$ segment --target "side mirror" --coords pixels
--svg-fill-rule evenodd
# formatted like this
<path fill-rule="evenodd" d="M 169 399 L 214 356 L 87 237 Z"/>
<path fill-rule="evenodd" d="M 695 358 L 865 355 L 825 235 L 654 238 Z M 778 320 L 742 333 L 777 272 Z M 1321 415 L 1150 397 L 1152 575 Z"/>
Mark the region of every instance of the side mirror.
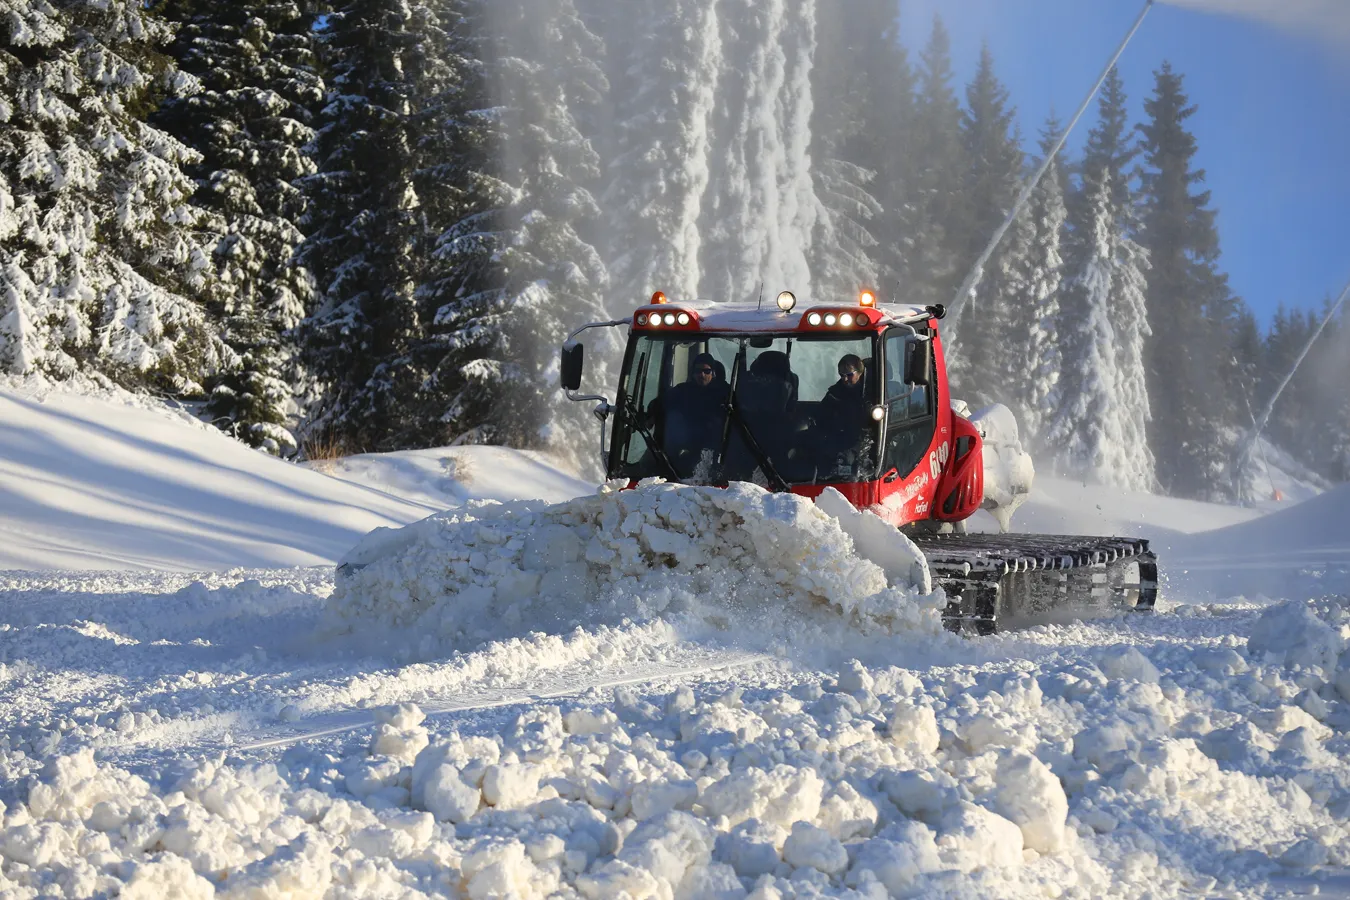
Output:
<path fill-rule="evenodd" d="M 583 368 L 584 347 L 580 342 L 562 346 L 560 363 L 561 385 L 566 391 L 574 391 L 579 390 Z"/>
<path fill-rule="evenodd" d="M 906 345 L 906 355 L 904 377 L 906 383 L 916 385 L 930 385 L 932 380 L 932 369 L 931 362 L 932 358 L 928 340 L 909 340 Z"/>

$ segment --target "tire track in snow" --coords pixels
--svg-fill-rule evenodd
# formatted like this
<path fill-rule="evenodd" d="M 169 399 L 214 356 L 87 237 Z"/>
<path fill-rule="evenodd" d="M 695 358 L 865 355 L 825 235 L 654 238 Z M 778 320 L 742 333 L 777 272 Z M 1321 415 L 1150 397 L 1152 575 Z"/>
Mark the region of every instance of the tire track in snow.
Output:
<path fill-rule="evenodd" d="M 464 701 L 418 701 L 419 706 L 429 719 L 440 716 L 519 705 L 529 705 L 584 695 L 595 690 L 611 690 L 624 686 L 664 681 L 683 682 L 722 672 L 730 672 L 773 660 L 772 656 L 760 653 L 731 653 L 715 657 L 714 661 L 685 666 L 648 666 L 634 673 L 591 681 L 573 682 L 566 688 L 544 686 L 534 691 L 484 692 Z M 248 739 L 235 738 L 231 745 L 234 751 L 255 751 L 287 747 L 304 741 L 337 735 L 373 726 L 372 707 L 355 709 L 313 717 L 291 729 L 269 729 L 255 733 Z"/>

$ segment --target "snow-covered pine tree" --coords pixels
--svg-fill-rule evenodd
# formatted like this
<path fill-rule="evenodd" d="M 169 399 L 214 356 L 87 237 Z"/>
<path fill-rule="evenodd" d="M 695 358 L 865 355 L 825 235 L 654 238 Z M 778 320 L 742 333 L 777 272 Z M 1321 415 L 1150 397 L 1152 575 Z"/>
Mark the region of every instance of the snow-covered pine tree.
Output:
<path fill-rule="evenodd" d="M 162 104 L 153 121 L 204 155 L 188 170 L 198 185 L 193 202 L 207 211 L 205 228 L 218 236 L 212 256 L 217 276 L 208 300 L 213 314 L 224 322 L 223 338 L 239 356 L 241 365 L 216 379 L 206 409 L 213 422 L 252 444 L 275 453 L 294 453 L 297 444 L 287 425 L 294 408 L 290 382 L 297 380 L 296 349 L 288 336 L 313 303 L 313 278 L 293 257 L 303 238 L 298 223 L 304 211 L 304 198 L 295 181 L 313 171 L 313 162 L 303 148 L 314 137 L 310 124 L 324 90 L 313 53 L 314 12 L 287 1 L 248 6 L 226 0 L 165 0 L 158 11 L 179 26 L 170 50 L 181 69 L 201 81 L 200 92 Z"/>
<path fill-rule="evenodd" d="M 1232 444 L 1238 422 L 1231 350 L 1234 316 L 1239 309 L 1218 266 L 1219 240 L 1208 191 L 1192 192 L 1192 186 L 1204 181 L 1204 171 L 1192 168 L 1197 143 L 1184 124 L 1197 110 L 1186 100 L 1181 77 L 1167 62 L 1155 74 L 1155 91 L 1144 104 L 1148 120 L 1139 127 L 1144 163 L 1141 188 L 1145 200 L 1141 236 L 1152 266 L 1148 274 L 1147 305 L 1149 316 L 1168 321 L 1147 343 L 1149 396 L 1153 412 L 1151 438 L 1160 484 L 1172 494 L 1205 499 L 1222 499 L 1230 495 Z"/>
<path fill-rule="evenodd" d="M 1059 405 L 1044 442 L 1051 449 L 1057 472 L 1108 484 L 1116 483 L 1123 436 L 1116 411 L 1119 379 L 1115 332 L 1110 311 L 1117 234 L 1110 182 L 1104 169 L 1095 176 L 1084 178 L 1084 196 L 1075 206 L 1076 215 L 1087 217 L 1076 226 L 1071 247 L 1073 265 L 1065 280 L 1061 310 L 1060 338 L 1063 366 L 1059 381 Z"/>
<path fill-rule="evenodd" d="M 1019 190 L 1023 156 L 1014 120 L 1015 110 L 1008 105 L 1008 92 L 994 74 L 992 55 L 987 45 L 982 50 L 977 72 L 967 89 L 968 110 L 962 118 L 963 158 L 967 164 L 962 187 L 968 215 L 962 259 L 976 260 L 1012 205 Z M 958 318 L 950 321 L 947 331 L 952 349 L 949 359 L 955 392 L 978 405 L 1015 399 L 1005 376 L 1008 368 L 1006 339 L 1009 333 L 1013 305 L 1023 300 L 1017 294 L 1021 285 L 1017 269 L 1030 247 L 1030 230 L 1025 224 L 995 253 Z"/>
<path fill-rule="evenodd" d="M 817 18 L 822 29 L 835 21 L 842 22 L 849 38 L 850 58 L 836 58 L 831 65 L 845 68 L 852 92 L 857 92 L 860 128 L 842 151 L 843 159 L 875 174 L 866 190 L 881 206 L 881 211 L 868 221 L 867 231 L 880 243 L 869 255 L 879 266 L 875 287 L 891 302 L 912 303 L 903 279 L 915 244 L 909 194 L 918 158 L 913 148 L 916 129 L 916 78 L 900 30 L 900 0 L 872 0 L 862 4 L 849 0 L 818 0 Z"/>
<path fill-rule="evenodd" d="M 447 42 L 441 55 L 450 73 L 442 92 L 432 97 L 417 127 L 422 168 L 415 173 L 433 243 L 424 280 L 416 292 L 427 332 L 411 346 L 409 364 L 429 373 L 418 399 L 419 443 L 480 443 L 505 439 L 497 426 L 508 399 L 502 396 L 503 387 L 519 377 L 519 365 L 507 355 L 508 336 L 515 328 L 496 257 L 511 237 L 503 231 L 504 211 L 516 194 L 496 174 L 495 149 L 503 139 L 499 110 L 492 106 L 484 56 L 492 40 L 484 0 L 447 0 L 440 8 Z"/>
<path fill-rule="evenodd" d="M 1065 247 L 1065 287 L 1059 322 L 1062 350 L 1061 389 L 1047 445 L 1060 471 L 1100 483 L 1147 491 L 1155 485 L 1154 463 L 1146 432 L 1151 416 L 1145 373 L 1144 352 L 1150 332 L 1145 305 L 1147 254 L 1132 238 L 1138 224 L 1129 170 L 1137 149 L 1128 141 L 1126 97 L 1118 72 L 1113 69 L 1106 79 L 1098 102 L 1099 120 L 1089 134 L 1081 167 L 1081 187 L 1070 200 L 1070 235 Z M 1101 376 L 1090 370 L 1103 364 L 1108 368 Z"/>
<path fill-rule="evenodd" d="M 700 292 L 703 297 L 723 301 L 753 301 L 762 285 L 768 303 L 779 289 L 791 289 L 806 303 L 813 299 L 809 254 L 819 208 L 812 177 L 810 147 L 812 106 L 811 77 L 816 40 L 816 4 L 781 0 L 725 0 L 716 4 L 721 36 L 717 93 L 711 121 L 713 138 L 708 159 L 709 178 L 698 226 L 702 234 Z"/>
<path fill-rule="evenodd" d="M 185 396 L 200 393 L 200 380 L 219 368 L 230 354 L 212 334 L 195 296 L 205 285 L 207 258 L 194 232 L 201 215 L 187 203 L 194 187 L 181 168 L 197 158 L 191 149 L 142 120 L 160 94 L 189 91 L 195 86 L 158 51 L 170 38 L 168 24 L 136 2 L 113 0 L 97 3 L 5 0 L 0 45 L 0 305 L 0 368 L 11 373 L 40 372 L 58 379 L 96 370 L 129 387 L 152 386 Z"/>
<path fill-rule="evenodd" d="M 414 176 L 421 166 L 412 124 L 430 97 L 442 93 L 448 73 L 435 51 L 445 44 L 437 17 L 426 4 L 401 0 L 354 0 L 329 16 L 320 39 L 331 68 L 330 89 L 314 143 L 318 171 L 302 180 L 310 200 L 308 235 L 299 259 L 314 275 L 320 291 L 320 306 L 302 325 L 305 358 L 322 391 L 305 426 L 307 435 L 332 441 L 349 450 L 391 450 L 413 445 L 422 423 L 417 418 L 417 397 L 427 374 L 406 363 L 413 346 L 425 332 L 415 292 L 425 266 L 426 228 Z"/>
<path fill-rule="evenodd" d="M 1261 368 L 1253 382 L 1252 407 L 1259 411 L 1291 368 L 1317 326 L 1310 311 L 1290 309 L 1281 303 L 1276 312 L 1264 340 Z M 1301 441 L 1297 439 L 1309 418 L 1309 413 L 1315 413 L 1314 400 L 1309 389 L 1312 382 L 1310 371 L 1301 369 L 1274 409 L 1267 427 L 1266 436 L 1281 447 L 1288 447 L 1291 454 L 1306 462 Z M 1250 418 L 1244 425 L 1251 426 Z"/>
<path fill-rule="evenodd" d="M 1024 441 L 1038 442 L 1057 404 L 1057 384 L 1062 363 L 1059 345 L 1058 321 L 1063 264 L 1061 245 L 1067 214 L 1062 167 L 1056 158 L 1037 187 L 1023 214 L 1017 219 L 1009 250 L 1021 249 L 1011 260 L 1009 327 L 1007 343 L 1011 351 L 1004 355 L 1003 375 L 1011 389 L 1011 404 L 1017 417 Z M 1044 126 L 1040 148 L 1043 157 L 1052 149 L 1062 127 L 1053 115 Z"/>
<path fill-rule="evenodd" d="M 612 131 L 604 142 L 606 179 L 599 201 L 603 214 L 602 244 L 610 277 L 607 309 L 619 315 L 660 289 L 676 300 L 693 300 L 698 294 L 702 235 L 697 226 L 708 181 L 707 159 L 711 149 L 710 116 L 717 101 L 721 40 L 716 5 L 705 0 L 630 3 L 620 7 L 603 0 L 589 4 L 609 14 L 597 14 L 608 56 L 607 76 L 613 120 Z"/>
<path fill-rule="evenodd" d="M 600 212 L 591 190 L 600 179 L 599 157 L 577 126 L 577 115 L 603 101 L 608 85 L 600 66 L 604 48 L 579 17 L 573 0 L 494 0 L 490 8 L 496 46 L 488 56 L 494 100 L 501 116 L 500 141 L 495 148 L 508 203 L 498 212 L 505 239 L 496 254 L 502 280 L 496 306 L 509 317 L 502 344 L 503 364 L 483 373 L 499 400 L 492 419 L 493 438 L 519 446 L 548 447 L 583 465 L 593 464 L 596 431 L 587 411 L 563 400 L 558 383 L 558 348 L 568 332 L 579 324 L 604 318 L 603 303 L 609 275 L 589 237 Z M 596 341 L 590 341 L 593 363 L 605 358 Z"/>
<path fill-rule="evenodd" d="M 974 257 L 967 257 L 968 212 L 963 200 L 962 180 L 967 167 L 961 129 L 962 111 L 954 89 L 949 36 L 940 18 L 935 15 L 931 36 L 920 57 L 917 94 L 912 132 L 903 138 L 909 161 L 903 168 L 908 176 L 899 206 L 892 200 L 887 211 L 900 217 L 896 231 L 906 251 L 893 261 L 899 267 L 897 300 L 918 305 L 949 304 Z"/>
<path fill-rule="evenodd" d="M 882 158 L 872 148 L 873 130 L 882 123 L 870 107 L 876 99 L 872 84 L 878 65 L 864 65 L 875 38 L 884 34 L 894 38 L 896 8 L 893 0 L 869 0 L 853 4 L 848 15 L 835 15 L 835 2 L 821 5 L 826 14 L 818 17 L 816 54 L 812 71 L 811 154 L 816 195 L 821 204 L 812 247 L 812 273 L 817 297 L 845 301 L 864 286 L 875 290 L 881 286 L 881 248 L 873 229 L 880 225 L 881 205 L 872 192 L 877 170 L 868 167 L 869 162 Z"/>

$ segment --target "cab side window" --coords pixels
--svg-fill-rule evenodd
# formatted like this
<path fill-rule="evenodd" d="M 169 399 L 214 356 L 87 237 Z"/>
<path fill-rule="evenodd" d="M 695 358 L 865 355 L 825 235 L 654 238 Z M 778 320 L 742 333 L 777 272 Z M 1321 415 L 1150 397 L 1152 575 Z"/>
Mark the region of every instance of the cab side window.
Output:
<path fill-rule="evenodd" d="M 884 338 L 885 378 L 885 397 L 888 410 L 888 421 L 883 469 L 896 469 L 902 478 L 908 475 L 924 458 L 932 439 L 936 424 L 933 385 L 908 384 L 903 380 L 909 353 L 928 354 L 931 372 L 932 341 L 915 341 L 906 329 L 892 329 Z"/>

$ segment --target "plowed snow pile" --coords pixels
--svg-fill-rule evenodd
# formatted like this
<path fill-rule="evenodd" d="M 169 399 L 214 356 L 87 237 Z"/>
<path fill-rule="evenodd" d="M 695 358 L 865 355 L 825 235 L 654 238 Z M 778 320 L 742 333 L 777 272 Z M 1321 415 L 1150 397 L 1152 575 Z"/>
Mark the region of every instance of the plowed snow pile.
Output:
<path fill-rule="evenodd" d="M 376 625 L 394 634 L 418 633 L 425 651 L 444 650 L 531 631 L 562 631 L 576 627 L 664 618 L 674 622 L 751 624 L 790 633 L 786 622 L 813 621 L 825 613 L 863 632 L 938 634 L 943 595 L 928 592 L 919 552 L 893 528 L 887 571 L 860 556 L 839 521 L 806 499 L 741 483 L 725 489 L 653 483 L 629 492 L 603 488 L 597 495 L 559 504 L 474 502 L 398 530 L 380 529 L 359 544 L 346 559 L 348 566 L 329 603 L 335 624 L 352 628 Z"/>

